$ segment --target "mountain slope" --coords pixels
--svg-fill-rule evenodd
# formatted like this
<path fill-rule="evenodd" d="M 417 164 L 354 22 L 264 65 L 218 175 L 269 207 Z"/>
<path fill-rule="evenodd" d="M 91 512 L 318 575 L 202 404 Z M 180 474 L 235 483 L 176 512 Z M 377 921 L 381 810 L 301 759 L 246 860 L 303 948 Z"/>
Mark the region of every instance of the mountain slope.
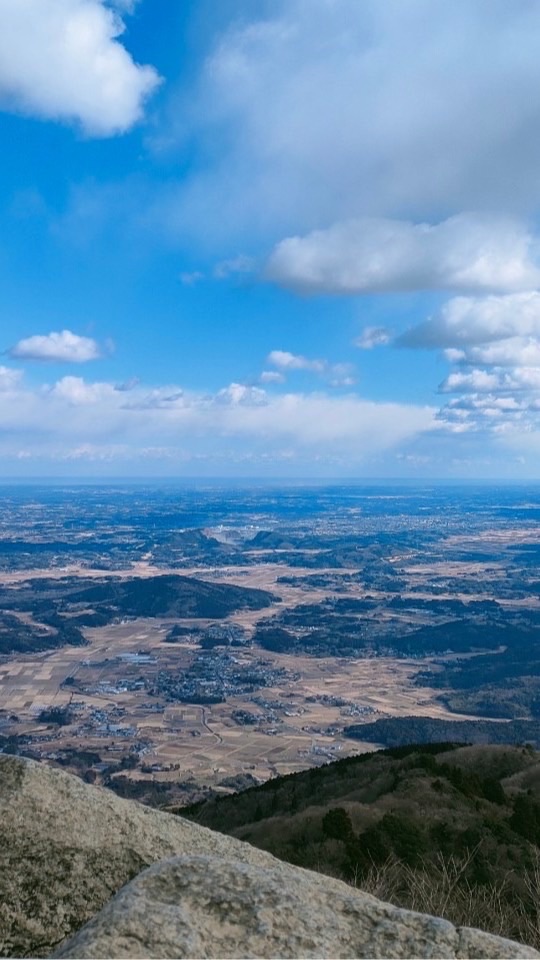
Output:
<path fill-rule="evenodd" d="M 348 759 L 272 781 L 234 796 L 216 798 L 180 811 L 196 821 L 246 841 L 292 863 L 345 879 L 379 895 L 389 893 L 400 906 L 440 912 L 453 922 L 481 925 L 495 932 L 540 944 L 536 912 L 540 858 L 540 756 L 529 747 L 434 744 L 389 750 Z M 421 895 L 433 897 L 424 903 Z M 434 890 L 441 898 L 433 901 Z"/>

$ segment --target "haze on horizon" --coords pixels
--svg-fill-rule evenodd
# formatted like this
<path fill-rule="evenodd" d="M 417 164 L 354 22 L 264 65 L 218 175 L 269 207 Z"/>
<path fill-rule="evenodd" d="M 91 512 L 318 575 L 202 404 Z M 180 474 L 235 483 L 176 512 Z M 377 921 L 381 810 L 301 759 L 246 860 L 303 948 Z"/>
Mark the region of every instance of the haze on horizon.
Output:
<path fill-rule="evenodd" d="M 0 454 L 3 477 L 350 477 L 534 479 L 540 469 L 540 60 L 540 6 L 522 0 L 256 0 L 151 0 L 0 0 L 0 318 Z"/>

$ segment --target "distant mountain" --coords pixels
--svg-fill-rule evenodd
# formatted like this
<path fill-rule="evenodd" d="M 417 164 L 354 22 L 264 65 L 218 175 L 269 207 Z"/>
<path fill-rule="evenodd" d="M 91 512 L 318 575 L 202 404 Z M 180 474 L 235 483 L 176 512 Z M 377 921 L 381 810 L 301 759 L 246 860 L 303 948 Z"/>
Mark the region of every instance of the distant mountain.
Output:
<path fill-rule="evenodd" d="M 163 575 L 153 577 L 124 580 L 111 579 L 71 593 L 69 597 L 70 603 L 85 603 L 91 606 L 97 605 L 101 609 L 105 608 L 116 616 L 165 617 L 185 617 L 222 618 L 239 609 L 262 609 L 278 599 L 267 591 L 228 584 L 213 583 L 193 578 L 176 575 Z"/>
<path fill-rule="evenodd" d="M 251 549 L 262 549 L 266 550 L 283 549 L 293 549 L 298 546 L 300 538 L 287 536 L 275 531 L 259 531 L 256 536 L 247 542 L 246 546 Z"/>
<path fill-rule="evenodd" d="M 520 744 L 529 743 L 536 747 L 540 747 L 540 720 L 518 720 L 504 721 L 474 720 L 452 720 L 415 716 L 382 718 L 370 723 L 355 724 L 345 728 L 343 733 L 348 737 L 390 748 L 397 747 L 412 743 L 422 743 L 465 742 L 473 744 Z"/>
<path fill-rule="evenodd" d="M 75 578 L 34 580 L 26 582 L 19 588 L 0 586 L 0 629 L 0 654 L 26 653 L 56 648 L 65 645 L 84 645 L 86 641 L 80 627 L 103 626 L 120 617 L 153 617 L 221 619 L 238 610 L 246 609 L 255 610 L 264 608 L 279 600 L 277 596 L 263 590 L 229 584 L 215 583 L 178 575 L 163 575 L 145 578 L 122 579 L 111 577 L 99 581 Z M 33 623 L 29 624 L 16 616 L 15 612 L 32 612 Z"/>

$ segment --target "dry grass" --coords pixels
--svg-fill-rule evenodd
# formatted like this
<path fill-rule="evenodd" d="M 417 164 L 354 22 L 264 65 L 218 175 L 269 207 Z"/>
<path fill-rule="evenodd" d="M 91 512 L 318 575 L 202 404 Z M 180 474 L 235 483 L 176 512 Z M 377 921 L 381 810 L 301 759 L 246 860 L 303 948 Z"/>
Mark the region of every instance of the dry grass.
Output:
<path fill-rule="evenodd" d="M 537 848 L 531 848 L 533 867 L 526 876 L 519 897 L 509 875 L 491 884 L 479 885 L 471 883 L 467 876 L 478 852 L 478 847 L 462 857 L 440 855 L 435 863 L 422 863 L 420 867 L 413 868 L 392 857 L 380 866 L 374 864 L 366 876 L 353 878 L 354 885 L 380 899 L 404 908 L 445 918 L 457 926 L 475 927 L 500 936 L 516 940 L 540 949 L 540 853 Z"/>

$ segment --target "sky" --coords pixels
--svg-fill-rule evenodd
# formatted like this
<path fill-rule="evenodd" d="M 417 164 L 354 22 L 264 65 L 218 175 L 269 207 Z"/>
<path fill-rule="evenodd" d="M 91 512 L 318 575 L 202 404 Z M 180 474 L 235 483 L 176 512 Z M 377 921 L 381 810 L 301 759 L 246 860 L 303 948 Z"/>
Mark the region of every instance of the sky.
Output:
<path fill-rule="evenodd" d="M 540 6 L 534 0 L 210 0 L 0 0 L 0 477 L 228 477 L 536 479 L 540 468 Z"/>

